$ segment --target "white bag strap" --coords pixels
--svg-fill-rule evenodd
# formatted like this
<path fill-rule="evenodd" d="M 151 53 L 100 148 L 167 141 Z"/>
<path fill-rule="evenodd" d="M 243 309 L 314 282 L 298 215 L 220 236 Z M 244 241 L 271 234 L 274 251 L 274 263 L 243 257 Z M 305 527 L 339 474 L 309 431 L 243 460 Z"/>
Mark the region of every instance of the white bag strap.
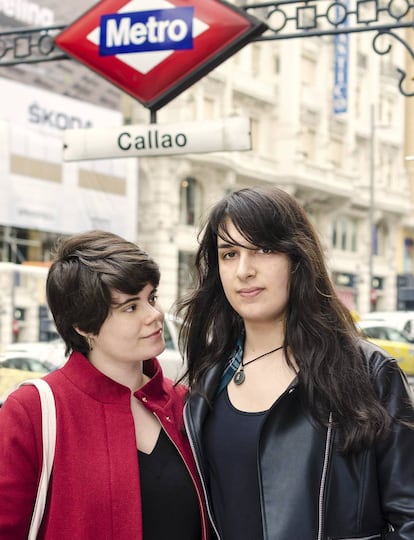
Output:
<path fill-rule="evenodd" d="M 54 458 L 56 438 L 56 413 L 54 395 L 49 385 L 44 379 L 30 379 L 23 382 L 21 385 L 32 385 L 36 386 L 40 396 L 42 416 L 43 464 L 34 508 L 28 536 L 28 540 L 36 540 L 39 528 L 42 520 L 46 502 L 49 481 L 53 464 Z"/>

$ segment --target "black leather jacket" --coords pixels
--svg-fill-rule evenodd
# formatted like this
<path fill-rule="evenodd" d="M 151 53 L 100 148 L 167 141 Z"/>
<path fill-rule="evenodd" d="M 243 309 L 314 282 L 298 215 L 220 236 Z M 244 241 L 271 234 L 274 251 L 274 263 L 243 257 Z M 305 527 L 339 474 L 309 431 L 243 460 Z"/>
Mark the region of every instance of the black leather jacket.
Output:
<path fill-rule="evenodd" d="M 399 422 L 394 422 L 391 434 L 371 448 L 360 452 L 345 455 L 338 453 L 336 442 L 337 435 L 334 428 L 323 429 L 316 425 L 304 406 L 300 384 L 296 384 L 284 393 L 268 412 L 260 434 L 258 449 L 258 467 L 264 540 L 414 540 L 414 430 Z M 361 349 L 370 369 L 378 394 L 392 416 L 414 423 L 414 412 L 407 382 L 394 360 L 383 351 L 370 343 L 362 342 Z M 184 411 L 186 425 L 208 500 L 207 477 L 203 451 L 203 423 L 209 412 L 209 404 L 199 393 L 190 396 Z M 216 366 L 209 371 L 205 380 L 205 393 L 212 401 L 222 374 L 222 367 Z"/>

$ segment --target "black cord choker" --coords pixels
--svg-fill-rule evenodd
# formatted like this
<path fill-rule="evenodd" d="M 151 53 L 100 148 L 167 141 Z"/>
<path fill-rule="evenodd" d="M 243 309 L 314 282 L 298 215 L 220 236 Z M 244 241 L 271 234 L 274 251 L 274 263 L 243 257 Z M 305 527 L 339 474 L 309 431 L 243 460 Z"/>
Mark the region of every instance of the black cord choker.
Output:
<path fill-rule="evenodd" d="M 242 361 L 239 369 L 235 374 L 233 378 L 233 380 L 236 385 L 240 385 L 244 383 L 245 379 L 245 376 L 244 367 L 262 358 L 283 348 L 283 345 L 282 345 L 255 358 L 245 363 Z"/>

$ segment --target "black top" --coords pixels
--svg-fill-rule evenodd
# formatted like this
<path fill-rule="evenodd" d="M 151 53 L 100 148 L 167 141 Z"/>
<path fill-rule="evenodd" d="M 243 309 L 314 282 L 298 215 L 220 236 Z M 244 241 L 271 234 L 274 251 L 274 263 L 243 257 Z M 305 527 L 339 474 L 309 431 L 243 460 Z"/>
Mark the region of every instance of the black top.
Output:
<path fill-rule="evenodd" d="M 179 453 L 162 428 L 157 443 L 150 455 L 138 450 L 140 474 L 142 505 L 143 533 L 144 540 L 201 540 L 201 522 L 199 505 L 194 485 L 187 469 Z"/>
<path fill-rule="evenodd" d="M 222 540 L 260 540 L 263 536 L 257 467 L 257 448 L 260 428 L 265 412 L 251 413 L 238 410 L 231 405 L 226 387 L 216 399 L 213 409 L 206 420 L 205 431 L 205 452 L 207 457 L 209 473 L 210 492 L 216 522 L 220 531 Z"/>

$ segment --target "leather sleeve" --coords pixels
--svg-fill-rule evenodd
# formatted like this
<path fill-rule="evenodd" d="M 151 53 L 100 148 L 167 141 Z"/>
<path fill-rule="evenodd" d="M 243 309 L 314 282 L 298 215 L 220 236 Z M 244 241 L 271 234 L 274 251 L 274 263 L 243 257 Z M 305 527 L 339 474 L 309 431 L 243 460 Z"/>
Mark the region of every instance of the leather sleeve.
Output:
<path fill-rule="evenodd" d="M 383 514 L 394 530 L 385 535 L 386 540 L 414 540 L 414 411 L 412 397 L 406 378 L 395 360 L 383 357 L 383 361 L 379 363 L 374 379 L 382 402 L 392 417 L 392 423 L 389 435 L 377 443 L 377 461 L 380 495 L 381 493 Z"/>

